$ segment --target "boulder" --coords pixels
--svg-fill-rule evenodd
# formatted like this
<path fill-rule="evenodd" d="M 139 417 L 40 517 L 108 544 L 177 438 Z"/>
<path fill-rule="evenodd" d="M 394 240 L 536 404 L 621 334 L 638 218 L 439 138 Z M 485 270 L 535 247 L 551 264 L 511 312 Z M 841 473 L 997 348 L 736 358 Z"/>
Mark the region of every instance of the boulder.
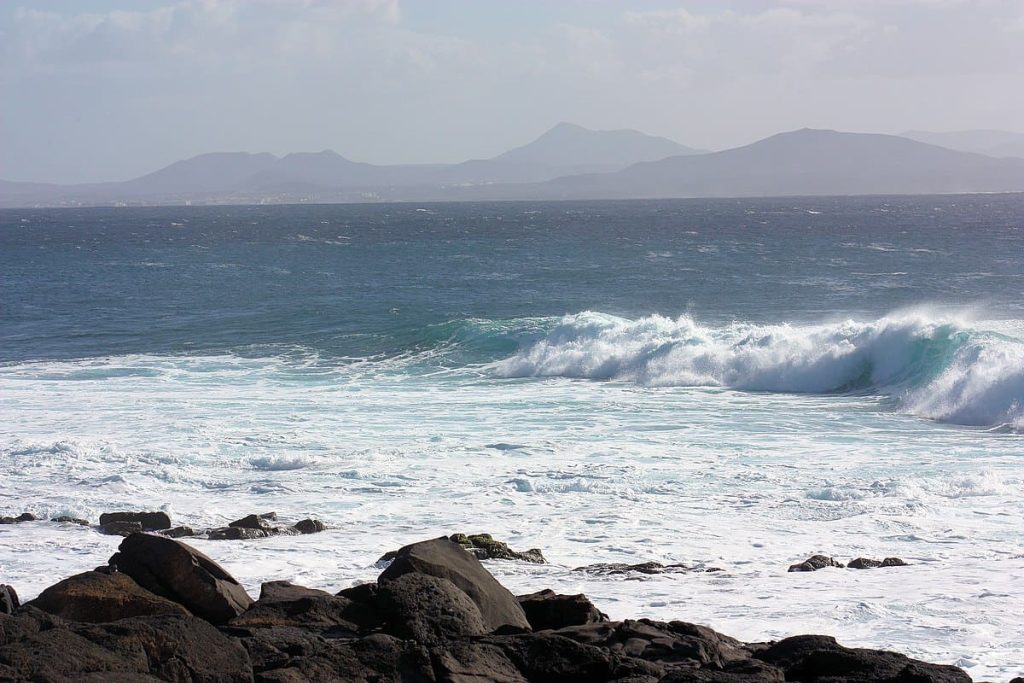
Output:
<path fill-rule="evenodd" d="M 119 552 L 111 558 L 111 564 L 151 592 L 179 603 L 195 614 L 215 624 L 223 624 L 236 617 L 254 604 L 242 586 L 218 564 L 197 550 L 179 541 L 161 536 L 144 534 L 133 534 L 120 543 Z"/>
<path fill-rule="evenodd" d="M 89 526 L 89 522 L 86 520 L 69 516 L 60 516 L 51 519 L 52 522 L 61 523 L 73 524 L 83 526 Z"/>
<path fill-rule="evenodd" d="M 393 635 L 428 645 L 439 645 L 450 639 L 485 634 L 492 630 L 485 625 L 480 609 L 470 597 L 448 580 L 425 574 L 412 572 L 381 583 L 379 590 L 379 603 L 384 619 L 384 630 Z"/>
<path fill-rule="evenodd" d="M 0 617 L 0 625 L 0 676 L 0 680 L 25 681 L 133 681 L 166 680 L 202 682 L 248 683 L 252 681 L 252 665 L 244 648 L 209 624 L 195 617 L 167 615 L 131 618 L 103 624 L 65 622 L 26 605 L 16 617 Z"/>
<path fill-rule="evenodd" d="M 12 585 L 0 584 L 0 614 L 11 614 L 20 607 L 20 602 L 17 594 Z"/>
<path fill-rule="evenodd" d="M 513 551 L 506 543 L 496 540 L 489 534 L 472 534 L 468 535 L 459 533 L 450 536 L 450 540 L 460 545 L 468 550 L 481 560 L 497 559 L 522 561 L 545 565 L 546 561 L 539 549 L 531 549 L 524 551 Z"/>
<path fill-rule="evenodd" d="M 443 537 L 409 545 L 400 549 L 391 563 L 380 575 L 378 582 L 381 586 L 406 574 L 417 573 L 448 580 L 469 597 L 479 608 L 485 628 L 489 631 L 505 628 L 531 630 L 525 614 L 513 595 L 499 583 L 494 578 L 475 557 L 468 553 L 459 545 Z"/>
<path fill-rule="evenodd" d="M 134 521 L 124 521 L 118 520 L 116 521 L 111 521 L 101 525 L 98 529 L 103 533 L 109 535 L 118 535 L 126 537 L 134 533 L 140 533 L 144 530 L 141 523 Z"/>
<path fill-rule="evenodd" d="M 828 567 L 844 568 L 844 565 L 830 557 L 822 555 L 814 555 L 801 563 L 791 565 L 788 570 L 790 572 L 805 572 L 816 571 Z"/>
<path fill-rule="evenodd" d="M 900 558 L 896 557 L 888 557 L 883 559 L 880 566 L 882 567 L 905 566 L 909 564 Z"/>
<path fill-rule="evenodd" d="M 250 529 L 270 530 L 272 528 L 266 521 L 271 520 L 276 521 L 277 517 L 276 512 L 271 512 L 259 515 L 255 514 L 251 514 L 229 523 L 228 527 L 234 527 Z"/>
<path fill-rule="evenodd" d="M 326 527 L 324 523 L 318 520 L 308 519 L 304 519 L 294 525 L 292 528 L 302 534 L 310 534 L 324 531 Z"/>
<path fill-rule="evenodd" d="M 654 575 L 670 573 L 685 573 L 705 570 L 693 568 L 682 564 L 674 564 L 666 565 L 656 562 L 646 562 L 637 564 L 617 563 L 598 563 L 575 568 L 571 571 L 583 572 L 596 575 L 608 575 L 641 574 Z M 713 568 L 705 571 L 720 571 Z"/>
<path fill-rule="evenodd" d="M 273 532 L 268 529 L 257 529 L 245 527 L 235 527 L 229 526 L 210 530 L 207 534 L 208 540 L 245 540 L 268 537 Z"/>
<path fill-rule="evenodd" d="M 323 591 L 299 586 L 287 581 L 275 581 L 262 584 L 260 598 L 246 611 L 231 621 L 230 625 L 236 627 L 290 626 L 321 630 L 331 629 L 335 632 L 347 632 L 354 635 L 361 628 L 346 615 L 352 606 L 352 601 Z"/>
<path fill-rule="evenodd" d="M 526 680 L 556 683 L 606 683 L 612 681 L 620 682 L 633 677 L 643 680 L 657 680 L 665 674 L 664 668 L 654 663 L 631 658 L 625 659 L 606 650 L 565 637 L 555 632 L 546 631 L 541 633 L 499 636 L 493 635 L 480 638 L 477 643 L 493 646 L 513 664 Z M 461 680 L 470 681 L 475 679 L 467 677 Z"/>
<path fill-rule="evenodd" d="M 189 612 L 181 605 L 147 591 L 126 575 L 121 573 L 106 574 L 92 571 L 72 576 L 46 589 L 35 599 L 28 604 L 65 619 L 82 622 L 108 622 L 130 617 L 166 614 L 188 616 Z"/>
<path fill-rule="evenodd" d="M 847 563 L 848 568 L 855 569 L 867 569 L 881 567 L 881 561 L 868 558 L 859 557 Z"/>
<path fill-rule="evenodd" d="M 167 513 L 160 511 L 154 512 L 117 512 L 100 514 L 99 523 L 102 526 L 112 522 L 135 522 L 140 523 L 144 531 L 153 531 L 167 529 L 171 528 L 171 522 Z"/>
<path fill-rule="evenodd" d="M 0 524 L 12 524 L 30 521 L 36 521 L 38 518 L 31 513 L 25 512 L 16 517 L 4 516 L 0 516 Z"/>
<path fill-rule="evenodd" d="M 516 597 L 534 631 L 566 627 L 607 621 L 607 617 L 599 611 L 584 594 L 568 595 L 560 595 L 549 589 Z"/>
<path fill-rule="evenodd" d="M 837 643 L 833 637 L 816 635 L 801 635 L 782 640 L 759 652 L 755 652 L 754 656 L 782 670 L 787 681 L 845 683 L 971 683 L 971 678 L 959 668 L 952 666 L 931 664 L 911 659 L 901 654 L 874 650 L 845 648 Z"/>

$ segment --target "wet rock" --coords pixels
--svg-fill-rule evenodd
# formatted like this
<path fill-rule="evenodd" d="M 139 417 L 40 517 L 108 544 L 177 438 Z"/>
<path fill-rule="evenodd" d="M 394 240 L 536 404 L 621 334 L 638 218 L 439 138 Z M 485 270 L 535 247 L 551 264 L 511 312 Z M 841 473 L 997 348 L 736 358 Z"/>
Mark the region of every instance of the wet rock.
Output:
<path fill-rule="evenodd" d="M 0 516 L 0 524 L 14 524 L 29 521 L 36 521 L 38 518 L 31 513 L 25 512 L 16 517 L 4 516 Z"/>
<path fill-rule="evenodd" d="M 171 528 L 171 522 L 167 513 L 160 511 L 154 512 L 117 512 L 100 514 L 99 525 L 104 526 L 112 522 L 135 522 L 139 523 L 144 531 L 155 531 Z"/>
<path fill-rule="evenodd" d="M 310 534 L 324 531 L 326 527 L 322 521 L 310 519 L 304 519 L 294 525 L 293 528 L 301 534 Z"/>
<path fill-rule="evenodd" d="M 566 627 L 607 621 L 607 617 L 597 609 L 584 594 L 568 595 L 560 595 L 549 589 L 530 594 L 518 596 L 517 600 L 522 608 L 533 630 L 558 629 Z"/>
<path fill-rule="evenodd" d="M 506 628 L 530 630 L 529 622 L 514 596 L 506 589 L 481 565 L 479 561 L 460 546 L 446 538 L 441 538 L 409 545 L 399 550 L 390 565 L 383 571 L 378 580 L 381 590 L 387 582 L 409 573 L 419 573 L 450 581 L 476 604 L 480 611 L 485 628 L 489 631 Z"/>
<path fill-rule="evenodd" d="M 0 617 L 9 621 L 0 622 L 0 679 L 16 681 L 134 681 L 161 680 L 245 683 L 252 681 L 252 666 L 244 647 L 199 618 L 168 615 L 130 618 L 107 624 L 90 624 L 66 622 L 26 605 L 16 617 Z"/>
<path fill-rule="evenodd" d="M 60 516 L 51 519 L 52 522 L 61 523 L 74 524 L 84 526 L 89 526 L 89 522 L 86 520 L 69 516 Z"/>
<path fill-rule="evenodd" d="M 111 563 L 120 571 L 126 574 L 147 590 L 181 604 L 195 614 L 214 624 L 223 624 L 247 610 L 254 603 L 242 586 L 218 564 L 197 550 L 179 541 L 156 535 L 133 534 L 121 542 L 118 553 L 111 558 Z"/>
<path fill-rule="evenodd" d="M 908 566 L 906 562 L 900 558 L 896 557 L 888 557 L 883 559 L 881 563 L 881 567 Z"/>
<path fill-rule="evenodd" d="M 46 589 L 35 599 L 28 604 L 54 615 L 70 620 L 84 622 L 108 622 L 130 617 L 169 614 L 188 616 L 189 612 L 179 604 L 156 595 L 144 589 L 128 576 L 120 573 L 106 574 L 95 572 L 86 572 L 68 578 Z"/>
<path fill-rule="evenodd" d="M 957 667 L 920 662 L 897 653 L 863 649 L 853 649 L 840 646 L 833 637 L 817 635 L 803 635 L 784 639 L 753 655 L 782 670 L 787 681 L 845 683 L 970 683 L 970 677 Z"/>
<path fill-rule="evenodd" d="M 11 614 L 20 607 L 19 597 L 12 585 L 0 584 L 0 614 Z"/>
<path fill-rule="evenodd" d="M 450 540 L 460 545 L 471 552 L 477 559 L 484 560 L 497 559 L 522 561 L 545 565 L 546 561 L 539 549 L 531 549 L 524 551 L 514 551 L 505 543 L 494 539 L 490 534 L 455 534 L 450 536 Z"/>
<path fill-rule="evenodd" d="M 705 571 L 680 564 L 663 565 L 657 562 L 647 562 L 638 564 L 616 563 L 598 563 L 575 568 L 572 570 L 597 575 L 647 574 L 652 575 L 671 573 L 684 573 L 696 571 Z M 706 571 L 720 571 L 717 569 L 709 569 Z"/>
<path fill-rule="evenodd" d="M 881 561 L 868 558 L 859 557 L 847 563 L 848 568 L 855 569 L 866 569 L 881 567 Z"/>
<path fill-rule="evenodd" d="M 132 521 L 113 521 L 100 525 L 99 529 L 103 534 L 112 535 L 128 536 L 134 533 L 141 533 L 144 529 L 141 523 Z"/>
<path fill-rule="evenodd" d="M 275 511 L 258 515 L 254 513 L 229 523 L 228 526 L 241 528 L 265 530 L 269 531 L 272 527 L 266 522 L 271 521 L 276 521 L 277 517 Z"/>
<path fill-rule="evenodd" d="M 196 536 L 195 532 L 190 526 L 179 526 L 159 531 L 160 534 L 170 538 L 178 538 Z"/>
<path fill-rule="evenodd" d="M 245 527 L 235 527 L 229 526 L 210 530 L 207 534 L 208 540 L 244 540 L 262 538 L 272 535 L 272 530 L 266 529 L 257 529 Z"/>
<path fill-rule="evenodd" d="M 790 572 L 806 572 L 815 571 L 827 567 L 833 567 L 842 568 L 846 566 L 830 557 L 822 555 L 814 555 L 801 563 L 791 565 L 788 570 Z"/>
<path fill-rule="evenodd" d="M 230 625 L 235 627 L 290 626 L 321 630 L 332 629 L 336 634 L 341 631 L 354 635 L 360 628 L 346 614 L 352 608 L 352 601 L 323 591 L 299 586 L 287 581 L 275 581 L 262 584 L 260 598 L 246 611 L 231 621 Z"/>

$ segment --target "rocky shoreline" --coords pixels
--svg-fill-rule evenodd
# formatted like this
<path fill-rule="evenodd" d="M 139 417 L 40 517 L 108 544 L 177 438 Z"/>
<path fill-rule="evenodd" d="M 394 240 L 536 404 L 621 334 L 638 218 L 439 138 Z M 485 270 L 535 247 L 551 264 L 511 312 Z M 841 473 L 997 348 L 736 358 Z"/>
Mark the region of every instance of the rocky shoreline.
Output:
<path fill-rule="evenodd" d="M 480 558 L 545 562 L 539 550 L 516 551 L 486 535 L 454 535 L 416 543 L 384 555 L 377 563 L 383 570 L 377 581 L 332 593 L 278 581 L 264 583 L 256 601 L 214 560 L 170 535 L 170 519 L 118 517 L 105 522 L 165 528 L 148 532 L 131 528 L 106 566 L 67 578 L 21 605 L 13 587 L 0 585 L 0 681 L 220 681 L 299 682 L 304 681 L 500 683 L 691 683 L 751 683 L 758 681 L 937 683 L 970 683 L 970 677 L 958 667 L 921 662 L 891 651 L 845 648 L 826 635 L 801 635 L 770 643 L 743 643 L 706 627 L 679 621 L 661 622 L 646 619 L 611 621 L 584 595 L 562 595 L 551 589 L 515 597 L 484 568 Z M 265 533 L 303 533 L 297 526 L 274 528 L 268 516 L 251 515 L 224 529 L 248 529 Z M 579 569 L 596 572 L 688 570 L 649 564 L 635 566 L 596 565 Z M 808 565 L 835 566 L 819 559 L 809 558 Z M 324 529 L 318 521 L 306 534 Z"/>

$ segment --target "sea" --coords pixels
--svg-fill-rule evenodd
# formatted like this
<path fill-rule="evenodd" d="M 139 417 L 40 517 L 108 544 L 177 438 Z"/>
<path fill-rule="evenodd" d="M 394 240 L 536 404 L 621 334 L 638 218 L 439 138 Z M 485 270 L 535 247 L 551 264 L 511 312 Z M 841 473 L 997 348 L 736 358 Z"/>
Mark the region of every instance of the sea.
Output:
<path fill-rule="evenodd" d="M 252 513 L 276 511 L 284 522 L 316 517 L 330 526 L 324 533 L 244 541 L 193 541 L 258 595 L 260 582 L 283 579 L 332 591 L 376 578 L 379 556 L 406 543 L 459 532 L 488 532 L 517 549 L 540 548 L 548 565 L 490 560 L 487 567 L 513 591 L 585 592 L 611 618 L 641 617 L 702 623 L 749 642 L 823 632 L 850 646 L 895 649 L 917 658 L 962 666 L 978 681 L 1024 674 L 1024 195 L 579 202 L 80 208 L 0 211 L 0 515 L 76 516 L 95 522 L 102 511 L 166 509 L 175 522 L 206 529 Z M 41 521 L 0 526 L 0 578 L 27 599 L 63 577 L 104 564 L 121 540 L 85 527 Z M 839 559 L 901 557 L 907 567 L 789 573 L 786 568 L 818 552 Z M 687 564 L 691 573 L 599 576 L 572 570 L 594 562 Z"/>

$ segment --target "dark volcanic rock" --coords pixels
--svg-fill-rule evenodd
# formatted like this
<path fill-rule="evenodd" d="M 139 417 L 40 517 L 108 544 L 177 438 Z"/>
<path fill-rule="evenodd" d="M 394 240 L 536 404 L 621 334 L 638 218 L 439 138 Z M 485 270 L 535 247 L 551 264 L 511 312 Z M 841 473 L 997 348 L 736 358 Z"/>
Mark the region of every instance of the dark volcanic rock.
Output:
<path fill-rule="evenodd" d="M 146 681 L 150 675 L 160 680 L 242 683 L 252 681 L 251 663 L 245 649 L 209 624 L 195 617 L 170 615 L 130 618 L 107 624 L 89 624 L 66 622 L 27 606 L 16 616 L 0 616 L 0 680 L 67 681 Z"/>
<path fill-rule="evenodd" d="M 250 529 L 256 529 L 269 530 L 272 528 L 267 524 L 267 520 L 277 520 L 277 514 L 272 512 L 260 515 L 252 514 L 229 523 L 228 527 L 236 527 Z"/>
<path fill-rule="evenodd" d="M 602 614 L 584 594 L 569 595 L 560 595 L 549 589 L 534 593 L 520 596 L 517 599 L 534 631 L 559 628 L 607 621 L 606 615 Z"/>
<path fill-rule="evenodd" d="M 326 527 L 322 521 L 310 519 L 304 519 L 294 525 L 292 528 L 302 534 L 310 534 L 324 531 Z"/>
<path fill-rule="evenodd" d="M 89 522 L 86 520 L 69 516 L 61 516 L 50 519 L 53 522 L 74 524 L 82 526 L 88 526 Z"/>
<path fill-rule="evenodd" d="M 271 529 L 257 529 L 245 527 L 235 527 L 229 526 L 210 530 L 207 535 L 208 540 L 245 540 L 259 538 L 263 538 L 273 534 Z"/>
<path fill-rule="evenodd" d="M 443 681 L 471 682 L 478 681 L 492 683 L 529 683 L 528 679 L 523 675 L 501 648 L 493 644 L 462 641 L 449 643 L 443 650 L 434 654 L 434 668 L 437 679 Z"/>
<path fill-rule="evenodd" d="M 908 566 L 906 562 L 900 558 L 894 557 L 888 557 L 883 559 L 881 563 L 881 567 Z"/>
<path fill-rule="evenodd" d="M 19 597 L 12 585 L 0 584 L 0 614 L 11 614 L 20 607 Z"/>
<path fill-rule="evenodd" d="M 546 561 L 539 549 L 531 549 L 524 551 L 513 551 L 506 543 L 496 540 L 489 534 L 455 534 L 450 537 L 451 541 L 457 543 L 469 551 L 480 560 L 498 559 L 522 561 L 545 565 Z"/>
<path fill-rule="evenodd" d="M 652 575 L 670 573 L 680 573 L 697 571 L 706 571 L 679 564 L 664 565 L 657 562 L 646 562 L 637 564 L 617 563 L 600 563 L 574 568 L 573 571 L 582 572 L 598 575 L 615 575 L 636 573 Z M 716 569 L 708 569 L 707 571 L 719 571 Z"/>
<path fill-rule="evenodd" d="M 392 562 L 381 574 L 377 582 L 382 585 L 408 573 L 418 573 L 448 580 L 470 597 L 480 610 L 485 628 L 490 632 L 503 627 L 530 630 L 529 622 L 514 596 L 496 581 L 477 559 L 449 539 L 441 538 L 413 544 L 401 548 Z"/>
<path fill-rule="evenodd" d="M 194 530 L 188 526 L 179 526 L 159 531 L 160 534 L 170 538 L 190 537 L 195 535 Z"/>
<path fill-rule="evenodd" d="M 31 513 L 25 512 L 16 517 L 0 516 L 0 524 L 12 524 L 30 521 L 36 521 L 38 518 Z"/>
<path fill-rule="evenodd" d="M 790 572 L 806 572 L 815 571 L 827 567 L 831 567 L 844 568 L 843 564 L 834 560 L 833 558 L 822 555 L 814 555 L 801 563 L 791 565 L 788 570 Z"/>
<path fill-rule="evenodd" d="M 498 648 L 530 682 L 559 683 L 602 683 L 637 677 L 647 676 L 656 680 L 666 673 L 664 668 L 656 664 L 631 658 L 627 659 L 603 649 L 575 641 L 553 632 L 546 631 L 541 633 L 503 636 L 487 636 L 478 641 Z"/>
<path fill-rule="evenodd" d="M 881 561 L 868 558 L 858 557 L 847 564 L 848 568 L 855 569 L 867 569 L 881 567 Z"/>
<path fill-rule="evenodd" d="M 134 533 L 141 533 L 143 529 L 142 523 L 131 521 L 112 521 L 101 525 L 99 528 L 102 533 L 109 535 L 113 535 L 128 536 Z"/>
<path fill-rule="evenodd" d="M 171 528 L 171 522 L 167 513 L 160 511 L 154 512 L 121 512 L 105 513 L 100 515 L 99 524 L 103 526 L 113 522 L 136 522 L 141 524 L 143 530 L 148 531 L 162 530 Z"/>
<path fill-rule="evenodd" d="M 957 667 L 931 664 L 911 659 L 901 654 L 874 650 L 845 648 L 837 643 L 833 637 L 814 635 L 804 635 L 784 639 L 757 653 L 754 656 L 784 671 L 787 681 L 842 683 L 971 683 L 970 677 Z"/>
<path fill-rule="evenodd" d="M 188 616 L 189 612 L 178 604 L 147 591 L 126 575 L 121 573 L 106 574 L 95 572 L 86 572 L 68 578 L 46 589 L 35 599 L 28 604 L 65 619 L 84 622 L 108 622 L 130 617 L 169 614 Z"/>
<path fill-rule="evenodd" d="M 347 631 L 353 634 L 359 630 L 359 625 L 351 620 L 353 614 L 352 601 L 326 592 L 296 585 L 286 581 L 275 581 L 262 584 L 260 598 L 246 611 L 231 621 L 231 626 L 257 627 L 262 626 L 291 626 L 323 630 Z"/>
<path fill-rule="evenodd" d="M 448 640 L 465 636 L 483 635 L 491 630 L 485 623 L 479 607 L 469 596 L 448 580 L 414 572 L 381 583 L 379 590 L 379 601 L 384 617 L 384 629 L 393 635 L 428 645 L 438 645 Z"/>
<path fill-rule="evenodd" d="M 239 615 L 254 603 L 239 583 L 219 565 L 195 549 L 178 541 L 157 535 L 133 534 L 121 543 L 117 554 L 111 558 L 111 563 L 146 589 L 183 605 L 195 614 L 215 624 L 222 624 Z"/>

